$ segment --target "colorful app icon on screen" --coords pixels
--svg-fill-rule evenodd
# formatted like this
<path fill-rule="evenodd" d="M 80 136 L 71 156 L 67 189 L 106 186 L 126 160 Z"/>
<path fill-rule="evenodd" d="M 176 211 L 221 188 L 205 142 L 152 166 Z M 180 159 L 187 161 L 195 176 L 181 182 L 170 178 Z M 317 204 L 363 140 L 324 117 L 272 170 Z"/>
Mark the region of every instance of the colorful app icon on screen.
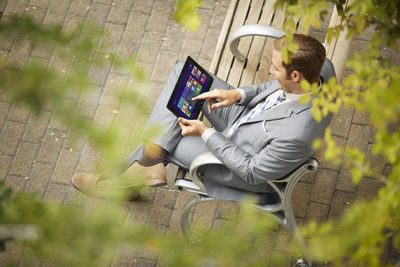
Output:
<path fill-rule="evenodd" d="M 204 85 L 205 81 L 206 81 L 206 77 L 203 73 L 200 78 L 200 83 Z"/>
<path fill-rule="evenodd" d="M 192 75 L 196 76 L 196 75 L 198 71 L 199 70 L 195 67 L 193 67 L 193 69 L 191 73 L 192 73 Z"/>
<path fill-rule="evenodd" d="M 201 92 L 202 88 L 203 87 L 199 84 L 196 89 L 195 94 L 195 95 L 199 95 Z"/>
<path fill-rule="evenodd" d="M 179 101 L 177 106 L 178 106 L 181 110 L 184 105 L 186 99 L 182 97 L 181 97 Z"/>
<path fill-rule="evenodd" d="M 199 69 L 196 73 L 196 75 L 195 75 L 198 80 L 201 76 L 201 72 Z"/>
<path fill-rule="evenodd" d="M 198 86 L 198 82 L 195 80 L 194 79 L 193 84 L 196 88 Z"/>

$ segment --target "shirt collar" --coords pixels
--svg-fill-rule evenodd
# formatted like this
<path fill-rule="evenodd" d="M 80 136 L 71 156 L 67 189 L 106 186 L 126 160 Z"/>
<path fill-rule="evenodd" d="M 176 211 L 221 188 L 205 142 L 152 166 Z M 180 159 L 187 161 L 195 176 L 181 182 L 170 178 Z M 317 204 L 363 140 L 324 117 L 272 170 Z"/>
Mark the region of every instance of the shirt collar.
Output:
<path fill-rule="evenodd" d="M 286 98 L 285 102 L 297 101 L 304 95 L 312 94 L 311 93 L 311 92 L 303 94 L 296 94 L 285 92 L 286 96 Z M 322 90 L 321 89 L 322 81 L 320 80 L 318 84 L 318 91 Z M 284 90 L 279 89 L 282 91 Z"/>

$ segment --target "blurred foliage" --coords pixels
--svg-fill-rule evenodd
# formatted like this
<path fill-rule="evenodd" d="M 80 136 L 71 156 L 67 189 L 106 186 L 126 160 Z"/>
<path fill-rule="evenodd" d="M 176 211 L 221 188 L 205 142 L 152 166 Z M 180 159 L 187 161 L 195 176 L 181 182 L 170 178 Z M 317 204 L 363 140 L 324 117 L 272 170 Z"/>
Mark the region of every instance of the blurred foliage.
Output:
<path fill-rule="evenodd" d="M 310 251 L 316 260 L 323 262 L 330 262 L 337 266 L 383 266 L 383 260 L 388 241 L 394 249 L 400 250 L 400 133 L 399 129 L 400 117 L 400 67 L 391 63 L 391 58 L 385 58 L 382 53 L 389 48 L 397 54 L 400 35 L 400 1 L 381 1 L 377 0 L 357 1 L 334 0 L 330 2 L 337 8 L 341 23 L 337 26 L 328 29 L 327 34 L 328 43 L 344 32 L 348 38 L 358 35 L 367 30 L 374 30 L 368 49 L 361 53 L 356 53 L 353 58 L 346 62 L 346 66 L 351 72 L 339 84 L 333 79 L 323 85 L 320 92 L 316 92 L 316 85 L 311 85 L 304 81 L 301 86 L 318 97 L 312 99 L 312 111 L 314 118 L 318 121 L 329 113 L 337 114 L 341 107 L 352 108 L 363 113 L 368 117 L 374 133 L 374 141 L 371 151 L 362 151 L 358 148 L 347 146 L 344 149 L 337 145 L 328 128 L 323 140 L 315 140 L 314 145 L 315 150 L 324 144 L 324 157 L 345 169 L 350 169 L 353 183 L 358 184 L 363 177 L 374 177 L 382 186 L 377 197 L 369 201 L 360 201 L 349 207 L 342 217 L 317 226 L 315 223 L 308 225 L 305 229 L 309 243 Z M 286 21 L 284 26 L 289 35 L 296 31 L 296 27 L 300 27 L 307 33 L 310 27 L 320 27 L 320 21 L 327 13 L 327 2 L 319 0 L 278 0 L 275 7 L 286 7 Z M 290 43 L 283 49 L 287 58 L 295 50 Z M 301 101 L 308 101 L 310 97 L 305 97 Z"/>
<path fill-rule="evenodd" d="M 346 64 L 353 72 L 339 84 L 332 80 L 328 82 L 313 100 L 313 115 L 318 120 L 330 112 L 337 113 L 342 105 L 367 113 L 374 128 L 375 142 L 371 151 L 372 155 L 382 157 L 382 164 L 371 163 L 363 151 L 350 147 L 343 149 L 337 146 L 329 129 L 324 139 L 314 142 L 315 149 L 325 144 L 325 157 L 351 170 L 353 181 L 358 183 L 363 176 L 374 177 L 382 183 L 378 196 L 370 201 L 360 201 L 351 205 L 342 217 L 319 225 L 312 223 L 303 230 L 308 240 L 309 253 L 318 261 L 331 262 L 336 266 L 382 266 L 381 260 L 388 239 L 394 248 L 400 250 L 400 163 L 400 134 L 398 128 L 400 108 L 397 104 L 400 92 L 399 66 L 394 66 L 380 54 L 384 47 L 390 47 L 396 51 L 399 38 L 399 0 L 387 1 L 353 1 L 343 8 L 344 0 L 333 0 L 333 4 L 337 7 L 343 23 L 336 27 L 328 30 L 328 41 L 346 30 L 349 36 L 357 35 L 370 26 L 376 29 L 368 51 L 356 56 Z M 55 119 L 68 126 L 70 131 L 86 138 L 90 144 L 99 149 L 104 157 L 102 168 L 113 170 L 120 168 L 128 146 L 135 147 L 141 140 L 133 136 L 155 137 L 159 129 L 154 128 L 144 132 L 143 127 L 148 109 L 145 99 L 145 76 L 134 57 L 124 60 L 107 50 L 106 39 L 102 31 L 90 25 L 82 24 L 72 31 L 66 32 L 59 26 L 42 27 L 27 16 L 16 16 L 0 22 L 0 37 L 11 39 L 22 49 L 28 47 L 29 52 L 43 48 L 57 59 L 57 64 L 47 65 L 40 61 L 18 62 L 9 62 L 7 58 L 0 58 L 0 88 L 11 101 L 28 107 L 37 114 L 51 110 Z M 147 226 L 133 224 L 126 220 L 126 212 L 119 208 L 121 202 L 107 202 L 107 206 L 94 206 L 84 209 L 70 205 L 61 206 L 43 202 L 29 193 L 13 194 L 2 186 L 0 192 L 0 234 L 6 227 L 28 227 L 34 234 L 23 236 L 31 232 L 17 231 L 19 238 L 15 242 L 23 247 L 23 261 L 29 263 L 44 261 L 69 266 L 96 266 L 109 265 L 116 250 L 120 247 L 151 255 L 160 255 L 160 263 L 168 266 L 192 266 L 205 265 L 228 266 L 265 266 L 267 261 L 272 266 L 287 266 L 288 253 L 297 253 L 298 249 L 275 249 L 289 247 L 284 237 L 276 237 L 270 221 L 256 215 L 245 207 L 237 221 L 218 230 L 210 231 L 201 227 L 197 231 L 201 237 L 198 245 L 192 245 L 179 235 L 160 233 Z M 298 21 L 306 33 L 310 26 L 318 27 L 322 17 L 326 16 L 328 6 L 325 0 L 278 0 L 275 7 L 286 7 L 286 20 L 284 26 L 289 42 L 282 52 L 285 60 L 298 48 L 290 42 Z M 87 116 L 82 98 L 90 96 L 96 87 L 96 77 L 93 73 L 107 67 L 126 73 L 130 81 L 120 86 L 108 106 L 112 114 L 110 121 Z M 201 4 L 201 0 L 179 0 L 174 18 L 183 28 L 197 29 L 200 20 L 196 10 Z M 303 83 L 303 87 L 312 92 L 316 90 L 316 86 Z M 271 240 L 283 240 L 284 245 L 275 243 L 271 244 Z M 275 253 L 269 253 L 272 246 Z"/>
<path fill-rule="evenodd" d="M 0 215 L 1 221 L 0 232 L 15 229 L 20 232 L 19 238 L 5 242 L 14 242 L 23 249 L 22 266 L 30 266 L 45 263 L 60 264 L 64 266 L 110 266 L 117 248 L 151 258 L 160 256 L 159 261 L 163 266 L 200 266 L 210 264 L 214 266 L 265 266 L 265 262 L 270 262 L 275 266 L 288 265 L 287 251 L 275 249 L 272 255 L 271 240 L 276 239 L 276 243 L 283 247 L 290 243 L 285 236 L 278 236 L 275 223 L 265 216 L 260 217 L 251 206 L 243 206 L 240 216 L 229 218 L 226 223 L 211 231 L 204 225 L 194 225 L 192 230 L 198 233 L 196 244 L 190 243 L 180 234 L 166 234 L 146 225 L 139 224 L 126 219 L 126 213 L 121 202 L 94 203 L 85 209 L 72 205 L 59 206 L 59 205 L 41 201 L 35 194 L 25 192 L 13 195 L 11 190 L 0 183 Z M 35 234 L 25 235 L 23 230 L 32 227 Z M 264 236 L 266 229 L 270 229 L 271 233 L 268 239 Z"/>
<path fill-rule="evenodd" d="M 179 23 L 181 24 L 183 30 L 187 28 L 188 29 L 193 30 L 197 30 L 201 22 L 201 20 L 196 10 L 196 9 L 200 7 L 202 2 L 201 0 L 178 0 L 176 4 L 176 10 L 174 14 L 174 20 Z"/>

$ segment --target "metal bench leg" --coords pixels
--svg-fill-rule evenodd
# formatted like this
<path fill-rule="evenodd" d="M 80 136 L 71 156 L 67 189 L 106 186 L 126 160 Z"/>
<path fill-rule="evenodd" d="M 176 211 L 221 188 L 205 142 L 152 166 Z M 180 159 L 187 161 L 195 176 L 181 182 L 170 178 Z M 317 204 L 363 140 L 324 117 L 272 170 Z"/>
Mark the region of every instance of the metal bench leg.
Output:
<path fill-rule="evenodd" d="M 186 238 L 192 242 L 196 242 L 193 239 L 191 225 L 191 223 L 189 223 L 189 215 L 190 211 L 193 207 L 199 203 L 215 200 L 215 199 L 205 196 L 196 196 L 195 198 L 186 203 L 182 211 L 180 218 L 181 227 L 184 234 Z"/>

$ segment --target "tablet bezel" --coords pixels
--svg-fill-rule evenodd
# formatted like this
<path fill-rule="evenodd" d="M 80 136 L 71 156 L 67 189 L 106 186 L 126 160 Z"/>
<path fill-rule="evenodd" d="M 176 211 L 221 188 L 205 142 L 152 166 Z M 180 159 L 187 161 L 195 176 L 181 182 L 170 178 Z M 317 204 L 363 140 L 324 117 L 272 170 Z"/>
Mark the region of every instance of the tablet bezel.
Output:
<path fill-rule="evenodd" d="M 183 67 L 177 82 L 168 102 L 167 107 L 175 116 L 179 117 L 183 117 L 186 119 L 194 120 L 197 119 L 201 111 L 202 107 L 204 103 L 204 100 L 198 100 L 193 111 L 198 107 L 198 108 L 197 112 L 191 114 L 194 114 L 197 116 L 192 117 L 192 115 L 190 117 L 186 114 L 182 112 L 182 114 L 177 111 L 173 106 L 173 102 L 181 84 L 187 69 L 189 67 L 189 63 L 190 63 L 195 67 L 200 70 L 202 74 L 204 74 L 209 81 L 208 86 L 202 88 L 202 93 L 209 91 L 212 85 L 213 81 L 213 77 L 202 67 L 192 58 L 188 56 Z M 179 109 L 177 106 L 175 108 Z"/>

